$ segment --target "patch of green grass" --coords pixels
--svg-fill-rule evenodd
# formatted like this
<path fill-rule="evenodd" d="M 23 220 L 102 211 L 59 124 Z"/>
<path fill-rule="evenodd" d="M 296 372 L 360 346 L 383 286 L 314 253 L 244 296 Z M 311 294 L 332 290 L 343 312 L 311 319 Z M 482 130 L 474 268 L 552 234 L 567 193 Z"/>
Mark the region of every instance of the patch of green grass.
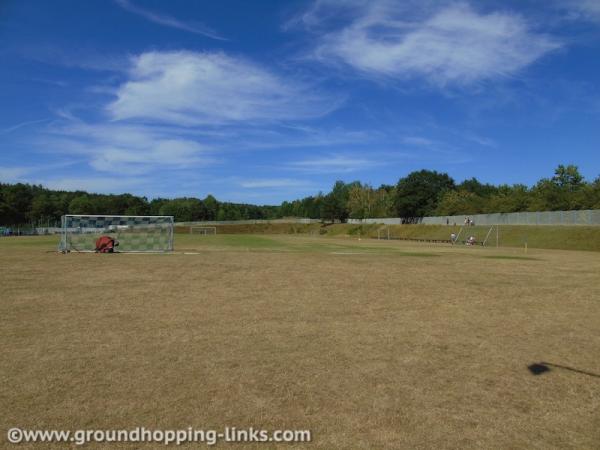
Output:
<path fill-rule="evenodd" d="M 499 247 L 524 247 L 526 242 L 529 248 L 539 248 L 573 250 L 600 251 L 600 226 L 555 226 L 545 225 L 541 226 L 525 225 L 499 225 Z M 388 230 L 391 238 L 412 239 L 449 240 L 451 233 L 459 233 L 460 225 L 389 225 L 363 225 L 338 224 L 327 227 L 327 236 L 355 235 L 359 233 L 364 237 L 376 238 L 380 230 L 383 237 L 387 236 Z M 472 227 L 464 227 L 458 239 L 463 240 L 472 235 L 479 242 L 483 242 L 488 236 L 488 246 L 496 247 L 496 228 L 488 235 L 491 226 L 474 226 Z"/>
<path fill-rule="evenodd" d="M 57 250 L 60 238 L 59 235 L 50 235 L 48 236 L 20 236 L 0 237 L 0 248 L 44 248 L 48 250 Z"/>
<path fill-rule="evenodd" d="M 253 225 L 229 225 L 217 226 L 217 234 L 257 234 L 306 235 L 310 234 L 321 235 L 325 237 L 339 237 L 360 236 L 364 238 L 377 238 L 379 233 L 383 238 L 389 234 L 391 238 L 435 240 L 449 240 L 451 233 L 459 233 L 461 225 L 399 225 L 367 224 L 358 225 L 354 224 L 312 224 L 308 225 L 296 224 L 261 224 Z M 573 250 L 600 251 L 600 226 L 562 226 L 500 225 L 499 232 L 499 247 L 524 247 L 526 241 L 529 248 L 539 248 Z M 464 228 L 460 235 L 460 241 L 472 235 L 479 242 L 483 242 L 487 236 L 489 247 L 496 247 L 496 232 L 495 228 L 488 236 L 490 226 L 479 225 Z"/>
<path fill-rule="evenodd" d="M 242 248 L 262 250 L 277 250 L 286 249 L 288 246 L 284 243 L 275 239 L 257 235 L 241 235 L 221 235 L 206 237 L 199 237 L 182 240 L 177 236 L 175 240 L 175 247 L 177 248 L 178 241 L 184 241 L 187 245 L 191 240 L 195 245 L 199 244 L 203 246 L 224 246 L 236 248 Z"/>
<path fill-rule="evenodd" d="M 175 251 L 195 251 L 206 249 L 231 251 L 243 250 L 300 253 L 315 253 L 330 254 L 334 253 L 345 254 L 362 254 L 417 257 L 430 257 L 439 255 L 431 252 L 405 251 L 395 246 L 373 245 L 364 240 L 360 241 L 354 239 L 345 241 L 322 238 L 310 238 L 286 235 L 267 235 L 223 234 L 214 236 L 177 235 L 175 239 Z"/>

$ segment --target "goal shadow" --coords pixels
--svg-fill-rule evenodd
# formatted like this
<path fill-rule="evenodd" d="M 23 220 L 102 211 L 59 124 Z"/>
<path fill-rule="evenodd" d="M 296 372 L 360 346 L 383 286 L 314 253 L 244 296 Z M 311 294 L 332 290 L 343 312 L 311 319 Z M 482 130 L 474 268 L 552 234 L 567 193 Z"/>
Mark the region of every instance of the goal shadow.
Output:
<path fill-rule="evenodd" d="M 534 363 L 528 366 L 527 367 L 533 376 L 537 376 L 551 371 L 553 368 L 565 370 L 589 376 L 597 378 L 600 378 L 600 374 L 593 373 L 588 371 L 582 370 L 568 366 L 546 362 L 541 362 L 537 363 Z"/>

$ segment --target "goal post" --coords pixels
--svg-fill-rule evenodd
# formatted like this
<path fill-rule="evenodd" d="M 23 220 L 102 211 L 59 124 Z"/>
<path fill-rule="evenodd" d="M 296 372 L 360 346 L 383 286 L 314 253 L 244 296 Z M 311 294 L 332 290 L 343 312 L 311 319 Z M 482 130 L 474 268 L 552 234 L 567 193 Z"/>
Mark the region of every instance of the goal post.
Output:
<path fill-rule="evenodd" d="M 217 233 L 217 228 L 214 226 L 201 226 L 195 225 L 197 226 L 190 226 L 189 229 L 189 233 L 192 234 L 197 234 L 205 236 L 208 235 L 216 235 Z"/>
<path fill-rule="evenodd" d="M 174 220 L 173 216 L 140 216 L 118 215 L 63 215 L 61 221 L 61 238 L 58 251 L 67 252 L 73 251 L 80 252 L 95 252 L 95 241 L 101 236 L 106 235 L 117 240 L 119 244 L 115 250 L 119 252 L 135 252 L 139 253 L 166 252 L 173 251 L 173 244 Z"/>
<path fill-rule="evenodd" d="M 479 225 L 462 226 L 459 232 L 455 239 L 455 243 L 460 244 L 483 246 L 489 246 L 493 245 L 493 237 L 496 236 L 492 232 L 495 226 Z"/>
<path fill-rule="evenodd" d="M 483 245 L 486 246 L 492 246 L 499 247 L 499 225 L 492 225 L 489 229 L 484 240 Z"/>

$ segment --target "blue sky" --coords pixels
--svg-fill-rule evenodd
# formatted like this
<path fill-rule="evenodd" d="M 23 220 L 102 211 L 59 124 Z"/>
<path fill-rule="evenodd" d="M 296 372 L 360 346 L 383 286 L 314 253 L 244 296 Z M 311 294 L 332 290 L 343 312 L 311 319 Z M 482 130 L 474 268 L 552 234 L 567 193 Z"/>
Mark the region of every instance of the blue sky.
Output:
<path fill-rule="evenodd" d="M 211 193 L 219 199 L 263 204 L 298 198 L 329 190 L 335 180 L 392 184 L 411 171 L 424 168 L 447 172 L 458 181 L 474 176 L 488 183 L 532 183 L 551 174 L 558 164 L 575 163 L 589 180 L 600 176 L 600 0 L 526 1 L 321 1 L 193 1 L 125 0 L 51 1 L 3 0 L 0 4 L 0 181 L 41 183 L 52 188 L 109 193 L 129 192 L 150 197 L 203 196 Z"/>

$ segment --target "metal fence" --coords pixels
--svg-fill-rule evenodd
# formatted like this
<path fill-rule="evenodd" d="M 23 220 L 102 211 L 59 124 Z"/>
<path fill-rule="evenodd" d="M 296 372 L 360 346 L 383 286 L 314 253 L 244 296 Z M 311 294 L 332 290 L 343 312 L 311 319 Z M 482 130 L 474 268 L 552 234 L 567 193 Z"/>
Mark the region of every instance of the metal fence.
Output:
<path fill-rule="evenodd" d="M 296 218 L 283 218 L 285 219 L 262 220 L 236 220 L 214 221 L 204 221 L 182 222 L 176 222 L 175 226 L 200 226 L 205 225 L 209 226 L 222 225 L 243 225 L 266 224 L 305 224 L 320 223 L 322 219 Z"/>
<path fill-rule="evenodd" d="M 36 228 L 35 229 L 35 234 L 40 235 L 45 235 L 58 234 L 62 233 L 62 228 L 60 227 L 38 227 Z"/>
<path fill-rule="evenodd" d="M 573 210 L 569 211 L 550 211 L 528 212 L 502 213 L 443 216 L 436 216 L 406 219 L 404 218 L 380 218 L 358 219 L 349 219 L 348 222 L 355 224 L 392 224 L 415 223 L 433 225 L 464 225 L 469 220 L 476 225 L 585 225 L 600 226 L 600 210 Z"/>

